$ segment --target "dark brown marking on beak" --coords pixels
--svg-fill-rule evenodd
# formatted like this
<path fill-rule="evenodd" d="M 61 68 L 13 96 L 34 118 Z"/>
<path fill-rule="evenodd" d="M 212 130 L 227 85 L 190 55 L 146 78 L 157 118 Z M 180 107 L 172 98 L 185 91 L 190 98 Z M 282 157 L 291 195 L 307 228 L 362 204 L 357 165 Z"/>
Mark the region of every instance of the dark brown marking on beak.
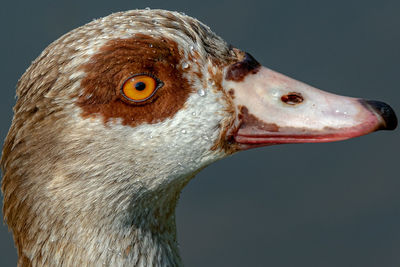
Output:
<path fill-rule="evenodd" d="M 256 74 L 260 68 L 261 66 L 259 62 L 253 57 L 248 53 L 244 53 L 244 59 L 241 61 L 234 64 L 229 67 L 226 73 L 226 80 L 230 80 L 238 82 L 242 81 L 245 77 L 246 75 L 251 74 Z"/>
<path fill-rule="evenodd" d="M 241 106 L 239 110 L 238 118 L 240 122 L 240 127 L 239 125 L 238 129 L 243 128 L 253 128 L 270 132 L 279 132 L 280 128 L 279 126 L 273 123 L 266 123 L 255 116 L 248 111 L 247 107 L 243 106 Z"/>

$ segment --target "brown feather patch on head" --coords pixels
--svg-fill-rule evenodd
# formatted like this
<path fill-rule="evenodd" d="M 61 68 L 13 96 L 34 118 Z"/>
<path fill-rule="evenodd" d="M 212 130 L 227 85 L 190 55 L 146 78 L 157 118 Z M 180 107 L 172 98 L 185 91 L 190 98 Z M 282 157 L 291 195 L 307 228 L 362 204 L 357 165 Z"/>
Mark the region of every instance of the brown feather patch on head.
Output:
<path fill-rule="evenodd" d="M 114 119 L 121 119 L 123 124 L 133 126 L 143 123 L 155 123 L 170 118 L 183 107 L 186 100 L 193 90 L 188 81 L 183 75 L 183 71 L 179 64 L 184 56 L 179 49 L 177 43 L 166 38 L 156 38 L 142 34 L 137 34 L 133 37 L 128 39 L 116 39 L 108 42 L 81 68 L 87 73 L 81 84 L 84 90 L 77 103 L 83 109 L 82 117 L 90 117 L 101 116 L 105 122 Z M 161 80 L 164 84 L 151 99 L 141 104 L 126 103 L 119 92 L 122 84 L 128 77 L 140 73 L 150 74 Z"/>

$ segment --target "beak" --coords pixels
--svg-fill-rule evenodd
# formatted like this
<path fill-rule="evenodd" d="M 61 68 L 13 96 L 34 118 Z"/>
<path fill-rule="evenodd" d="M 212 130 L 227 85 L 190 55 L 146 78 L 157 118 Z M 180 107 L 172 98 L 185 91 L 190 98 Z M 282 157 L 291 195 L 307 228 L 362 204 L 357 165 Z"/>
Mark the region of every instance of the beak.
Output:
<path fill-rule="evenodd" d="M 241 149 L 275 144 L 298 143 L 312 143 L 338 141 L 367 134 L 379 130 L 394 130 L 397 125 L 397 118 L 392 108 L 383 102 L 366 100 L 341 96 L 325 92 L 295 80 L 262 66 L 249 54 L 245 54 L 244 60 L 229 67 L 225 74 L 224 88 L 228 89 L 236 109 L 236 120 L 234 128 L 231 132 L 235 141 Z"/>

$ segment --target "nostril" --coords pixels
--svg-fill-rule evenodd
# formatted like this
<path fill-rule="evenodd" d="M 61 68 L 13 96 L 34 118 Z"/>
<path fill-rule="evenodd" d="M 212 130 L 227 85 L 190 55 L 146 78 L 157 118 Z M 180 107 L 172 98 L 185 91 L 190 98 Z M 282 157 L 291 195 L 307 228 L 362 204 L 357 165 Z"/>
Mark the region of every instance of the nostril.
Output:
<path fill-rule="evenodd" d="M 287 104 L 291 105 L 295 105 L 300 103 L 304 100 L 302 95 L 299 93 L 295 92 L 291 92 L 287 94 L 282 96 L 281 99 L 281 101 Z"/>

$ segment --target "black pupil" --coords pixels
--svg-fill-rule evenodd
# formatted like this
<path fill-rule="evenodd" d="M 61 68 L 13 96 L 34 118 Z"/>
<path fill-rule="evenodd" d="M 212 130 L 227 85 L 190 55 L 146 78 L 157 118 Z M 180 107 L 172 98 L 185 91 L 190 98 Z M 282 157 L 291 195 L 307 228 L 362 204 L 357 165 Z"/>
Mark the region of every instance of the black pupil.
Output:
<path fill-rule="evenodd" d="M 145 83 L 141 82 L 137 82 L 135 85 L 135 89 L 139 91 L 143 91 L 146 87 Z"/>

